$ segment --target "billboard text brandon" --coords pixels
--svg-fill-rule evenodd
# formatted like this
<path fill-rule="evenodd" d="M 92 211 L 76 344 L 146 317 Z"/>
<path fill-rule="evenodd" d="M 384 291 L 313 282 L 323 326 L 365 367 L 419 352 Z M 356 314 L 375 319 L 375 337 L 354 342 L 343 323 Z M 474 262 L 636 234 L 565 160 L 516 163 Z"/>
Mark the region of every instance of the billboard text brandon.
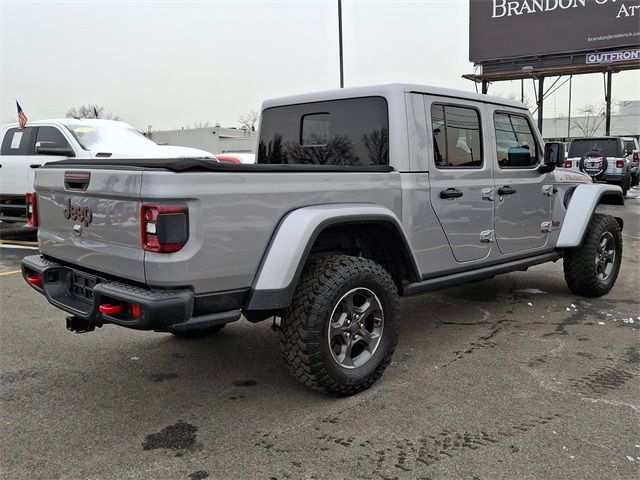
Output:
<path fill-rule="evenodd" d="M 554 11 L 559 9 L 564 10 L 575 8 L 583 8 L 587 6 L 587 2 L 592 4 L 603 5 L 609 3 L 616 3 L 616 0 L 492 0 L 493 8 L 492 18 L 498 18 Z M 618 2 L 618 8 L 616 18 L 640 15 L 640 5 L 627 4 Z"/>

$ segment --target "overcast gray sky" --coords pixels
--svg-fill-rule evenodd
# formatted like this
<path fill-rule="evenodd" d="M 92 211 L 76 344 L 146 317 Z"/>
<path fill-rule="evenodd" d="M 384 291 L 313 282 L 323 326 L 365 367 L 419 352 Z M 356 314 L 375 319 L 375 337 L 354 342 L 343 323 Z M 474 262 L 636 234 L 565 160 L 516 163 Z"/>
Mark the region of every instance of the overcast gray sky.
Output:
<path fill-rule="evenodd" d="M 264 98 L 339 87 L 337 24 L 337 0 L 259 1 L 228 1 L 216 0 L 60 1 L 0 0 L 0 123 L 16 118 L 15 99 L 19 100 L 30 119 L 62 117 L 70 107 L 91 103 L 98 104 L 144 131 L 150 123 L 156 129 L 176 128 L 198 121 L 220 122 L 225 126 L 238 125 L 238 116 L 260 106 Z M 345 86 L 407 81 L 474 91 L 474 84 L 460 77 L 474 68 L 468 61 L 468 0 L 377 1 L 367 0 L 343 0 Z M 573 109 L 604 100 L 602 74 L 573 78 Z M 613 100 L 640 100 L 640 71 L 614 74 Z M 567 85 L 545 104 L 545 116 L 567 113 Z M 520 82 L 492 84 L 489 93 L 520 96 Z M 533 98 L 530 80 L 525 94 Z"/>

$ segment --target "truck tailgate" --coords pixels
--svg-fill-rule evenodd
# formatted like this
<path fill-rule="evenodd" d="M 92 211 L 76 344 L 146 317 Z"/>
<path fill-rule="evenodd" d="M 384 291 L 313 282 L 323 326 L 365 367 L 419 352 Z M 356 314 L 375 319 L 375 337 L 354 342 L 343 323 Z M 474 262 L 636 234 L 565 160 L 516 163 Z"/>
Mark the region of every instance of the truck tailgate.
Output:
<path fill-rule="evenodd" d="M 139 170 L 113 170 L 72 168 L 40 168 L 36 174 L 37 205 L 39 226 L 38 237 L 40 251 L 45 255 L 89 269 L 143 283 L 145 279 L 144 268 L 144 251 L 141 246 L 140 192 L 143 172 Z"/>

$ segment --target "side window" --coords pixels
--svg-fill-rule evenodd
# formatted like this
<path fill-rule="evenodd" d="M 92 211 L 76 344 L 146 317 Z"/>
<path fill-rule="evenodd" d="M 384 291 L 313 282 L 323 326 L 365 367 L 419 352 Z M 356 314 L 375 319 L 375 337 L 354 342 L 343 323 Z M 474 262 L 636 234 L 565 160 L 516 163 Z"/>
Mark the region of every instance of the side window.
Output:
<path fill-rule="evenodd" d="M 434 146 L 434 160 L 437 168 L 480 168 L 482 164 L 482 148 L 479 112 L 472 108 L 438 104 L 433 104 L 431 108 L 433 142 Z"/>
<path fill-rule="evenodd" d="M 538 163 L 539 156 L 538 147 L 536 140 L 530 125 L 526 117 L 520 115 L 501 113 L 494 114 L 494 122 L 496 135 L 497 153 L 498 164 L 500 168 L 528 168 L 534 166 Z"/>
<path fill-rule="evenodd" d="M 358 166 L 387 165 L 389 161 L 389 126 L 387 102 L 381 97 L 365 97 L 268 108 L 262 114 L 257 160 L 261 164 L 299 164 L 345 166 Z"/>
<path fill-rule="evenodd" d="M 14 128 L 8 130 L 2 140 L 2 144 L 0 148 L 0 154 L 4 156 L 15 155 L 33 155 L 33 137 L 35 133 L 36 127 L 28 127 L 24 129 Z"/>
<path fill-rule="evenodd" d="M 36 138 L 36 147 L 41 145 L 41 142 L 51 142 L 56 145 L 49 145 L 47 146 L 58 148 L 70 148 L 69 144 L 64 136 L 57 128 L 48 126 L 40 126 L 38 130 Z"/>

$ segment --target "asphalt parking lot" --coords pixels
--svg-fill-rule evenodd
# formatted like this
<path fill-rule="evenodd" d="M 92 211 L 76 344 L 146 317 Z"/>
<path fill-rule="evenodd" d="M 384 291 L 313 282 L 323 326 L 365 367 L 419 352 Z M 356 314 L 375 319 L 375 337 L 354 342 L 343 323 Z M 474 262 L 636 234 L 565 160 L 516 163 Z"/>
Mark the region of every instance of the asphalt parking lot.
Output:
<path fill-rule="evenodd" d="M 344 479 L 581 479 L 585 478 L 638 479 L 640 475 L 640 201 L 637 189 L 624 207 L 607 207 L 625 219 L 623 270 L 613 291 L 601 299 L 585 299 L 572 295 L 564 284 L 561 262 L 402 301 L 402 336 L 392 364 L 374 388 L 353 397 L 334 400 L 300 386 L 289 376 L 279 354 L 277 338 L 267 321 L 254 326 L 244 320 L 228 326 L 217 337 L 201 340 L 180 340 L 168 334 L 132 331 L 110 326 L 80 336 L 64 330 L 65 315 L 24 284 L 16 270 L 34 233 L 5 227 L 0 248 L 1 323 L 0 390 L 1 443 L 0 472 L 3 478 L 20 479 Z"/>

